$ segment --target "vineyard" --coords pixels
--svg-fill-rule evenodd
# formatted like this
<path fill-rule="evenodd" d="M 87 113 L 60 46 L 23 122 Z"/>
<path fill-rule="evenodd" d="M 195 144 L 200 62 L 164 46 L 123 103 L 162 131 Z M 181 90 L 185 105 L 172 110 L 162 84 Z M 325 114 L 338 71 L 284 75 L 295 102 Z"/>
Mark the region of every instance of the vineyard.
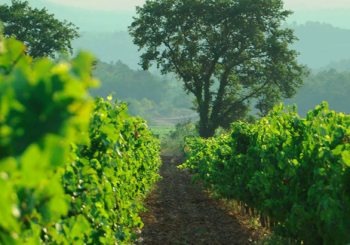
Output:
<path fill-rule="evenodd" d="M 133 237 L 137 228 L 142 228 L 143 224 L 138 214 L 143 208 L 142 202 L 151 185 L 159 179 L 158 170 L 161 164 L 159 153 L 159 142 L 152 135 L 143 119 L 131 117 L 127 114 L 127 104 L 120 102 L 111 103 L 112 97 L 108 96 L 108 102 L 98 97 L 93 101 L 86 90 L 98 83 L 91 78 L 91 70 L 92 56 L 81 52 L 73 61 L 63 60 L 55 64 L 47 59 L 39 59 L 33 63 L 31 57 L 25 55 L 25 46 L 15 39 L 0 38 L 0 188 L 0 244 L 115 244 L 123 243 Z"/>
<path fill-rule="evenodd" d="M 350 245 L 350 116 L 329 110 L 327 102 L 323 102 L 303 118 L 299 117 L 295 106 L 285 108 L 282 103 L 269 112 L 268 107 L 277 101 L 269 99 L 269 91 L 277 91 L 274 84 L 267 86 L 271 79 L 256 72 L 257 79 L 249 76 L 259 68 L 275 79 L 276 74 L 284 73 L 278 79 L 286 90 L 282 93 L 293 96 L 297 88 L 288 87 L 292 80 L 302 84 L 303 67 L 294 62 L 296 53 L 287 51 L 291 65 L 275 63 L 287 44 L 277 44 L 281 36 L 273 36 L 266 48 L 273 58 L 268 66 L 258 63 L 246 74 L 234 75 L 234 63 L 225 68 L 223 64 L 199 63 L 207 58 L 198 57 L 198 62 L 189 62 L 186 55 L 179 55 L 183 60 L 176 59 L 174 53 L 164 51 L 161 57 L 154 47 L 162 43 L 156 38 L 167 36 L 148 31 L 142 25 L 147 22 L 141 18 L 131 26 L 136 42 L 141 46 L 150 45 L 149 52 L 143 55 L 143 68 L 148 68 L 153 58 L 164 67 L 161 74 L 178 70 L 177 66 L 163 60 L 167 55 L 185 71 L 190 71 L 190 75 L 184 75 L 185 89 L 197 96 L 193 102 L 201 120 L 197 124 L 185 119 L 198 119 L 198 116 L 159 118 L 154 121 L 164 125 L 178 124 L 170 130 L 155 126 L 152 132 L 143 118 L 129 116 L 127 102 L 114 100 L 112 95 L 92 98 L 88 90 L 98 87 L 99 81 L 93 78 L 94 56 L 81 51 L 73 60 L 63 55 L 55 61 L 45 58 L 32 57 L 28 55 L 32 50 L 13 37 L 6 38 L 0 33 L 0 245 L 45 244 L 79 245 L 108 244 L 198 244 L 260 244 L 265 232 L 278 239 L 286 239 L 288 245 Z M 255 82 L 267 78 L 261 87 L 242 100 L 230 95 L 232 91 Z M 267 116 L 258 119 L 248 113 L 251 99 L 264 92 L 267 100 L 258 105 Z M 199 46 L 194 46 L 182 35 L 173 35 L 185 39 L 175 42 L 176 52 L 180 52 L 179 43 L 191 44 L 188 51 L 197 54 L 201 41 L 186 26 L 187 34 L 196 38 Z M 215 18 L 208 14 L 214 8 L 206 1 L 196 1 L 209 27 Z M 211 74 L 219 75 L 222 79 L 215 102 L 213 98 Z M 239 214 L 219 205 L 222 200 L 238 202 L 241 210 Z M 262 233 L 242 222 L 245 213 L 251 223 L 258 217 Z M 255 20 L 257 34 L 243 40 L 256 40 L 261 33 L 259 20 Z M 219 29 L 215 27 L 211 38 L 203 37 L 211 43 L 221 39 L 215 34 Z M 151 1 L 147 1 L 157 14 L 163 8 Z M 234 60 L 235 51 L 225 58 L 225 63 Z M 237 83 L 238 79 L 248 79 L 242 87 Z M 168 27 L 173 32 L 175 25 L 172 18 Z M 182 146 L 184 156 L 174 155 Z M 252 33 L 242 17 L 242 26 Z M 179 27 L 186 17 L 177 19 Z M 230 1 L 215 1 L 219 4 L 228 4 Z M 220 29 L 231 31 L 230 25 Z M 179 1 L 180 8 L 189 9 Z M 223 45 L 222 51 L 231 49 Z M 242 60 L 255 60 L 249 56 Z M 230 8 L 221 5 L 222 11 Z M 156 43 L 151 45 L 147 37 Z M 195 63 L 198 67 L 187 68 Z M 212 199 L 215 194 L 220 201 Z M 215 45 L 206 52 L 216 49 Z M 252 124 L 237 120 L 244 119 Z M 260 48 L 263 42 L 256 42 Z M 284 11 L 279 18 L 284 19 Z M 167 30 L 159 26 L 160 31 Z M 253 88 L 261 86 L 255 83 Z M 216 62 L 222 59 L 218 56 Z"/>
<path fill-rule="evenodd" d="M 209 139 L 191 138 L 187 139 L 185 151 L 188 156 L 187 162 L 180 167 L 196 173 L 192 181 L 202 180 L 224 198 L 239 200 L 243 208 L 252 213 L 259 214 L 263 226 L 269 226 L 276 234 L 289 238 L 299 244 L 309 244 L 313 245 L 322 244 L 337 245 L 350 243 L 350 171 L 350 116 L 328 110 L 325 102 L 308 113 L 305 119 L 300 119 L 294 108 L 288 108 L 288 112 L 284 111 L 283 105 L 277 106 L 264 118 L 256 124 L 235 123 L 231 125 L 231 134 Z"/>

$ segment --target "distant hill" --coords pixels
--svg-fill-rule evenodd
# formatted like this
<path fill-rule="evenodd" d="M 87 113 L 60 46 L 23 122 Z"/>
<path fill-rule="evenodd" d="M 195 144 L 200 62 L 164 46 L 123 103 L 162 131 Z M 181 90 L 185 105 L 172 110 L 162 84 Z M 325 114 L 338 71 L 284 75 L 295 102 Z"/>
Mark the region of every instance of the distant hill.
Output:
<path fill-rule="evenodd" d="M 344 59 L 350 59 L 350 30 L 333 27 L 332 25 L 318 22 L 309 22 L 300 25 L 294 24 L 284 25 L 295 30 L 295 35 L 300 39 L 292 45 L 292 48 L 300 52 L 299 61 L 313 69 L 323 67 L 334 61 L 338 61 Z"/>
<path fill-rule="evenodd" d="M 162 76 L 161 77 L 139 69 L 132 69 L 121 61 L 107 63 L 99 60 L 93 73 L 94 77 L 98 78 L 101 82 L 100 88 L 95 88 L 90 90 L 91 95 L 106 98 L 109 94 L 113 93 L 115 98 L 121 99 L 130 103 L 129 110 L 130 114 L 134 116 L 138 115 L 146 119 L 150 124 L 154 125 L 161 121 L 165 123 L 168 119 L 172 119 L 169 122 L 177 121 L 185 117 L 189 117 L 193 118 L 197 113 L 189 109 L 192 105 L 193 96 L 186 95 L 182 88 L 180 83 L 170 79 L 170 77 Z"/>
<path fill-rule="evenodd" d="M 325 70 L 336 69 L 338 71 L 350 71 L 350 57 L 349 59 L 345 59 L 338 61 L 333 61 L 329 63 L 329 64 L 325 66 L 314 70 L 315 72 L 319 72 Z"/>
<path fill-rule="evenodd" d="M 138 68 L 139 54 L 127 32 L 127 28 L 132 22 L 132 16 L 135 15 L 135 11 L 98 11 L 66 6 L 42 0 L 30 0 L 30 6 L 40 8 L 46 7 L 50 13 L 54 13 L 57 18 L 61 20 L 65 19 L 79 27 L 83 36 L 81 39 L 74 41 L 74 47 L 77 49 L 83 48 L 89 50 L 97 55 L 102 60 L 106 62 L 121 60 L 129 66 L 134 69 Z M 288 23 L 293 23 L 284 25 L 295 30 L 295 34 L 300 40 L 295 43 L 292 47 L 301 53 L 298 59 L 301 63 L 305 64 L 314 69 L 327 66 L 331 62 L 346 59 L 350 59 L 350 19 L 349 10 L 343 9 L 329 9 L 325 10 L 317 10 L 297 11 L 288 19 Z M 2 0 L 0 4 L 11 4 L 11 0 Z M 332 23 L 330 24 L 315 22 L 318 21 Z M 315 20 L 312 22 L 304 22 L 308 20 Z M 339 28 L 333 26 L 339 26 L 344 28 Z"/>
<path fill-rule="evenodd" d="M 328 23 L 336 27 L 339 27 L 345 29 L 350 29 L 350 9 L 336 9 L 338 8 L 328 9 L 325 8 L 321 9 L 316 9 L 300 10 L 294 11 L 294 13 L 289 17 L 287 21 L 291 23 L 295 21 L 299 24 L 303 24 L 309 21 L 315 22 Z M 305 0 L 306 3 L 307 0 Z"/>
<path fill-rule="evenodd" d="M 95 54 L 97 58 L 103 61 L 108 63 L 112 61 L 116 61 L 120 60 L 131 68 L 134 69 L 141 69 L 138 65 L 140 58 L 140 54 L 138 51 L 138 47 L 133 44 L 131 36 L 127 32 L 121 31 L 112 33 L 104 32 L 81 32 L 82 37 L 72 42 L 75 51 L 82 49 L 90 51 Z"/>
<path fill-rule="evenodd" d="M 327 66 L 331 62 L 346 59 L 350 59 L 350 30 L 333 27 L 333 25 L 316 22 L 308 22 L 305 24 L 300 25 L 294 24 L 284 25 L 295 30 L 295 34 L 299 39 L 291 47 L 301 53 L 298 58 L 299 62 L 308 66 L 313 69 L 315 69 Z M 140 54 L 137 50 L 139 48 L 132 43 L 132 39 L 126 31 L 119 31 L 117 32 L 83 32 L 81 38 L 73 42 L 73 45 L 76 50 L 82 48 L 89 50 L 96 54 L 98 58 L 106 62 L 121 60 L 133 69 L 139 68 L 138 64 Z"/>
<path fill-rule="evenodd" d="M 102 11 L 96 11 L 64 6 L 40 0 L 29 0 L 31 6 L 41 8 L 45 7 L 60 20 L 66 19 L 80 28 L 82 37 L 72 42 L 75 50 L 84 49 L 93 53 L 106 64 L 100 63 L 99 70 L 95 72 L 102 82 L 101 88 L 92 93 L 104 96 L 111 91 L 117 91 L 122 92 L 121 81 L 126 81 L 131 84 L 137 80 L 141 81 L 134 93 L 129 95 L 129 99 L 134 99 L 131 111 L 135 108 L 135 114 L 145 113 L 146 116 L 169 116 L 173 117 L 183 114 L 185 109 L 190 107 L 192 97 L 186 96 L 182 90 L 181 83 L 175 83 L 172 78 L 167 91 L 157 91 L 151 96 L 147 94 L 144 88 L 146 84 L 163 84 L 158 87 L 164 88 L 163 78 L 154 77 L 149 74 L 138 71 L 139 56 L 138 47 L 132 43 L 132 39 L 127 32 L 127 26 L 131 24 L 134 12 Z M 290 104 L 297 103 L 299 113 L 303 116 L 316 105 L 324 100 L 330 102 L 330 108 L 349 113 L 350 75 L 350 16 L 347 10 L 322 10 L 318 11 L 297 11 L 289 20 L 289 24 L 284 25 L 295 30 L 295 34 L 300 40 L 291 46 L 302 54 L 298 57 L 299 62 L 305 64 L 313 70 L 313 74 L 305 80 L 305 85 L 295 98 L 284 101 Z M 317 22 L 308 22 L 299 24 L 307 20 L 315 20 L 332 23 L 334 25 Z M 125 76 L 122 80 L 115 72 L 124 70 Z M 118 60 L 127 65 L 130 69 L 122 68 Z M 0 4 L 10 4 L 11 0 L 2 0 Z M 136 94 L 141 91 L 145 93 L 143 98 Z M 157 101 L 156 96 L 166 95 Z M 153 66 L 150 71 L 157 73 Z M 333 25 L 340 26 L 344 28 L 333 27 Z M 293 19 L 300 22 L 292 23 Z M 128 90 L 126 86 L 123 95 Z M 108 63 L 114 61 L 113 65 Z M 115 68 L 117 63 L 119 68 Z M 139 112 L 142 108 L 143 112 Z"/>
<path fill-rule="evenodd" d="M 304 80 L 305 85 L 301 89 L 294 98 L 290 99 L 284 101 L 285 104 L 297 104 L 297 109 L 299 116 L 304 117 L 308 111 L 313 109 L 323 101 L 329 102 L 329 109 L 338 111 L 346 114 L 350 114 L 350 71 L 346 71 L 340 72 L 334 69 L 330 70 L 324 71 L 316 73 L 312 73 L 309 77 Z"/>
<path fill-rule="evenodd" d="M 26 0 L 29 1 L 31 6 L 41 8 L 46 7 L 50 12 L 55 14 L 60 19 L 65 19 L 76 24 L 78 26 L 80 26 L 82 31 L 93 31 L 112 32 L 121 30 L 126 31 L 128 26 L 131 22 L 135 11 L 112 11 L 92 10 L 88 10 L 81 8 L 65 6 L 60 4 L 53 3 L 48 0 Z M 308 21 L 327 23 L 331 24 L 334 26 L 346 29 L 350 29 L 350 20 L 349 9 L 344 9 L 337 8 L 333 9 L 318 9 L 296 10 L 287 20 L 287 22 L 291 23 L 295 21 L 299 24 L 305 23 Z M 0 4 L 11 4 L 11 0 L 1 0 Z M 100 1 L 102 5 L 104 1 Z"/>

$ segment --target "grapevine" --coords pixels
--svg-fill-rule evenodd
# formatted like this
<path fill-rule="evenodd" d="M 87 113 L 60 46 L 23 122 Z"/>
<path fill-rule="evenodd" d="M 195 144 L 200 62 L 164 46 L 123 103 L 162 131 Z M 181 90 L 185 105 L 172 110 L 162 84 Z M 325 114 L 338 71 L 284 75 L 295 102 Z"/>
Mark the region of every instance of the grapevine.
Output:
<path fill-rule="evenodd" d="M 160 144 L 147 128 L 146 121 L 141 118 L 135 118 L 128 115 L 126 103 L 98 98 L 92 100 L 88 93 L 87 88 L 95 87 L 98 82 L 90 77 L 93 58 L 90 54 L 80 53 L 73 61 L 63 60 L 56 63 L 46 59 L 34 60 L 25 54 L 25 46 L 13 38 L 5 39 L 0 35 L 0 205 L 0 244 L 120 244 L 132 239 L 137 228 L 142 228 L 143 224 L 138 214 L 143 208 L 142 201 L 152 184 L 159 180 L 158 169 L 161 163 L 159 153 Z"/>
<path fill-rule="evenodd" d="M 299 117 L 295 108 L 288 108 L 287 113 L 282 103 L 256 124 L 249 124 L 238 122 L 231 125 L 232 130 L 230 134 L 208 139 L 192 138 L 187 139 L 186 147 L 188 161 L 179 168 L 188 169 L 196 174 L 192 182 L 201 179 L 214 188 L 222 197 L 235 199 L 268 217 L 276 234 L 312 245 L 325 244 L 334 245 L 348 244 L 350 240 L 350 188 L 350 145 L 348 140 L 350 135 L 350 116 L 328 110 L 328 104 L 324 102 L 308 113 L 305 119 Z"/>

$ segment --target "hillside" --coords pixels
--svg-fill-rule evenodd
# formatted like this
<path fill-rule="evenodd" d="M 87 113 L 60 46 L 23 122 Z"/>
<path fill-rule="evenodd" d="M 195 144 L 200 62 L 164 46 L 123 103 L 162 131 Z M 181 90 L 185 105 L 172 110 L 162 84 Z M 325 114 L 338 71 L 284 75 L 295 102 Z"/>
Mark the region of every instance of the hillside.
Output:
<path fill-rule="evenodd" d="M 333 61 L 331 62 L 327 65 L 318 69 L 315 69 L 315 72 L 326 70 L 335 69 L 339 71 L 350 71 L 350 59 L 343 59 L 339 61 Z"/>
<path fill-rule="evenodd" d="M 108 63 L 99 61 L 93 75 L 101 81 L 100 87 L 89 92 L 94 96 L 99 96 L 105 98 L 111 93 L 114 93 L 114 97 L 129 103 L 129 111 L 132 116 L 140 116 L 146 119 L 149 123 L 153 125 L 160 120 L 163 122 L 173 124 L 173 120 L 165 120 L 175 118 L 181 120 L 181 118 L 195 115 L 197 114 L 189 109 L 192 105 L 193 96 L 188 95 L 182 90 L 181 83 L 173 79 L 168 78 L 164 76 L 161 77 L 153 74 L 151 72 L 138 69 L 133 69 L 121 61 Z"/>
<path fill-rule="evenodd" d="M 70 7 L 42 0 L 31 0 L 30 2 L 33 7 L 41 8 L 45 7 L 60 20 L 66 20 L 73 23 L 79 28 L 83 37 L 73 42 L 73 46 L 76 50 L 81 49 L 86 49 L 93 52 L 101 60 L 107 62 L 121 60 L 133 69 L 138 69 L 139 55 L 138 48 L 132 43 L 132 39 L 127 32 L 127 27 L 131 24 L 134 11 L 111 11 L 91 10 L 74 7 Z M 298 60 L 302 63 L 314 69 L 327 66 L 331 62 L 337 62 L 341 60 L 350 58 L 350 21 L 346 21 L 349 15 L 347 10 L 343 9 L 334 9 L 330 10 L 315 10 L 295 11 L 293 15 L 287 20 L 289 24 L 284 25 L 295 30 L 295 34 L 300 40 L 295 43 L 292 47 L 301 53 Z M 4 3 L 10 4 L 11 0 L 3 0 Z M 154 67 L 151 71 L 155 71 Z"/>
<path fill-rule="evenodd" d="M 329 24 L 314 22 L 307 22 L 306 24 L 296 25 L 295 24 L 287 25 L 290 28 L 295 30 L 295 35 L 300 39 L 291 47 L 300 52 L 299 61 L 300 62 L 314 69 L 328 65 L 331 61 L 337 61 L 350 58 L 350 30 L 347 29 L 337 28 Z"/>
<path fill-rule="evenodd" d="M 298 113 L 303 118 L 309 110 L 311 110 L 324 101 L 328 101 L 330 110 L 334 110 L 348 114 L 350 114 L 350 96 L 349 98 L 350 90 L 350 71 L 346 71 L 340 72 L 334 69 L 332 69 L 316 73 L 312 73 L 309 77 L 305 79 L 305 84 L 297 94 L 294 98 L 283 101 L 287 104 L 292 104 L 297 103 Z"/>
<path fill-rule="evenodd" d="M 350 30 L 333 27 L 333 25 L 316 22 L 308 22 L 305 24 L 290 24 L 285 26 L 295 30 L 295 35 L 300 39 L 291 46 L 301 54 L 297 60 L 311 68 L 315 69 L 326 66 L 331 62 L 350 58 Z M 120 60 L 135 70 L 140 67 L 138 65 L 140 53 L 137 47 L 132 43 L 132 39 L 126 31 L 119 31 L 115 32 L 82 32 L 82 37 L 72 43 L 75 50 L 84 49 L 91 50 L 100 60 L 107 62 Z M 156 70 L 153 66 L 150 70 L 154 71 Z"/>

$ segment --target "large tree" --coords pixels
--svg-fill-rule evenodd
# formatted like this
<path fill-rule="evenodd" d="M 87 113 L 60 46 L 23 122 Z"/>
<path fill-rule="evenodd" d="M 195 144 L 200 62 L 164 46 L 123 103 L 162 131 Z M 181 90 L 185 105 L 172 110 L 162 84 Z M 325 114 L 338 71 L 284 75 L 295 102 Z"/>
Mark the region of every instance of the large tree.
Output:
<path fill-rule="evenodd" d="M 302 84 L 303 66 L 299 65 L 296 60 L 298 53 L 287 46 L 297 39 L 291 29 L 281 29 L 281 22 L 293 12 L 283 10 L 283 0 L 147 0 L 143 7 L 137 7 L 137 15 L 129 28 L 129 32 L 133 38 L 135 44 L 146 51 L 141 55 L 140 65 L 146 70 L 155 62 L 162 73 L 175 73 L 184 83 L 184 90 L 195 95 L 195 107 L 200 116 L 200 123 L 199 130 L 202 137 L 211 137 L 218 126 L 227 128 L 231 122 L 244 118 L 249 110 L 252 99 L 256 101 L 255 107 L 259 109 L 265 115 L 271 107 L 283 98 L 291 98 Z"/>
<path fill-rule="evenodd" d="M 10 7 L 6 4 L 0 6 L 0 19 L 3 23 L 4 27 L 4 36 L 7 37 L 14 36 L 18 40 L 22 41 L 27 47 L 27 54 L 34 58 L 41 57 L 50 57 L 54 58 L 58 52 L 71 53 L 73 52 L 71 41 L 74 39 L 79 37 L 78 28 L 73 24 L 66 21 L 60 21 L 56 19 L 53 14 L 49 14 L 45 8 L 41 10 L 36 8 L 32 9 L 27 1 L 23 2 L 16 0 L 12 0 L 12 4 Z"/>

